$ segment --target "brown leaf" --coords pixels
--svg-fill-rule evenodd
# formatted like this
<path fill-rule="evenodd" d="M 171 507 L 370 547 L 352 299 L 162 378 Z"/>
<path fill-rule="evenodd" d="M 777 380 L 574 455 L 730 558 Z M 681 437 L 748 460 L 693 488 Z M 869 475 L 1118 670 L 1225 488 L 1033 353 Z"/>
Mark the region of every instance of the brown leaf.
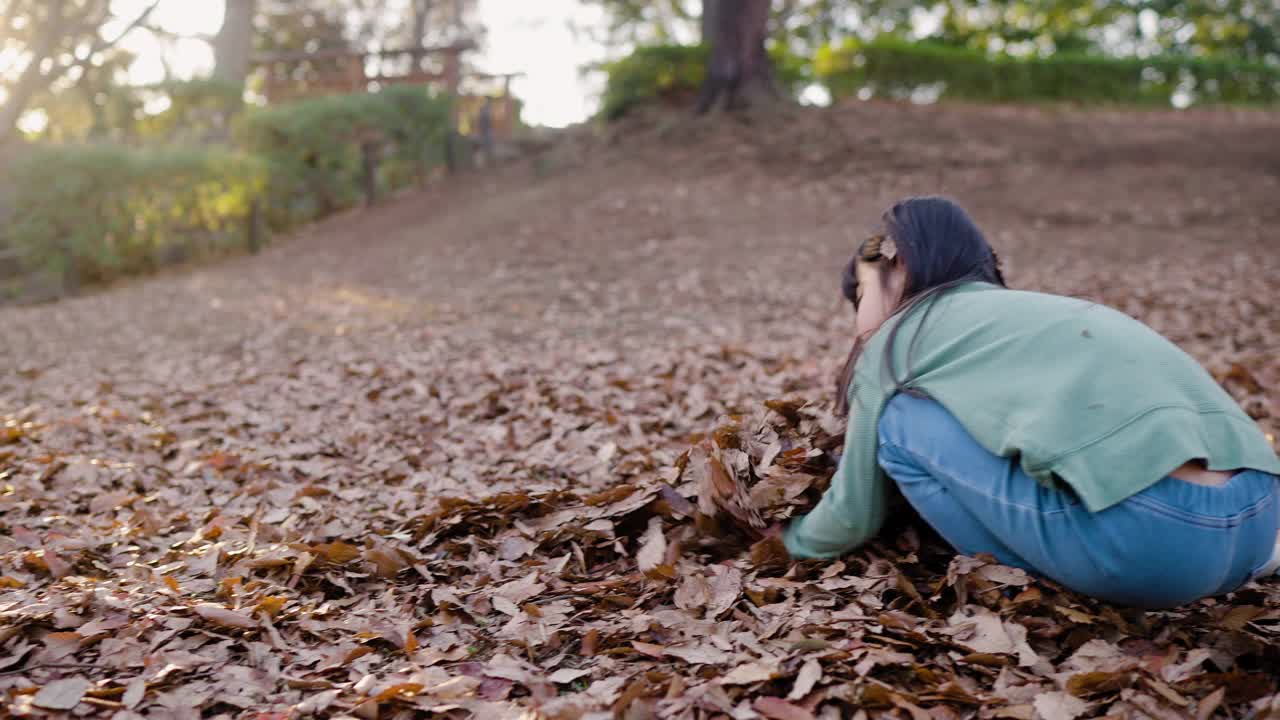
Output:
<path fill-rule="evenodd" d="M 817 683 L 821 680 L 823 673 L 821 665 L 817 659 L 809 659 L 802 666 L 796 677 L 793 688 L 787 697 L 791 700 L 800 700 L 810 693 Z"/>
<path fill-rule="evenodd" d="M 1202 699 L 1197 706 L 1196 715 L 1197 720 L 1207 720 L 1211 717 L 1222 703 L 1226 693 L 1226 688 L 1220 687 L 1209 695 Z"/>
<path fill-rule="evenodd" d="M 231 610 L 216 604 L 202 603 L 193 607 L 193 611 L 202 618 L 214 624 L 232 628 L 245 629 L 251 629 L 259 626 L 257 621 L 247 614 Z"/>
<path fill-rule="evenodd" d="M 708 617 L 716 617 L 730 608 L 736 603 L 741 594 L 743 577 L 741 572 L 735 568 L 720 565 L 713 568 L 715 576 L 711 584 L 711 599 L 707 613 Z"/>
<path fill-rule="evenodd" d="M 592 657 L 597 653 L 600 636 L 600 631 L 593 628 L 584 635 L 581 642 L 580 654 L 585 657 Z"/>
<path fill-rule="evenodd" d="M 1006 718 L 1012 720 L 1033 720 L 1037 714 L 1034 705 L 1030 704 L 1018 704 L 995 709 L 991 716 L 995 718 Z"/>
<path fill-rule="evenodd" d="M 390 548 L 374 547 L 366 550 L 364 554 L 365 560 L 374 564 L 379 577 L 386 578 L 393 578 L 410 565 L 399 554 Z"/>
<path fill-rule="evenodd" d="M 273 618 L 281 612 L 288 601 L 288 598 L 284 596 L 263 596 L 255 607 L 255 611 L 264 613 L 269 617 Z"/>
<path fill-rule="evenodd" d="M 1238 631 L 1243 630 L 1245 626 L 1259 616 L 1266 612 L 1266 608 L 1248 605 L 1234 606 L 1224 615 L 1220 623 L 1223 628 L 1234 631 Z"/>
<path fill-rule="evenodd" d="M 205 459 L 205 463 L 211 468 L 218 471 L 222 471 L 236 467 L 241 463 L 241 459 L 236 455 L 219 451 L 209 454 Z"/>
<path fill-rule="evenodd" d="M 791 558 L 781 537 L 771 535 L 763 538 L 752 545 L 750 549 L 750 559 L 753 567 L 760 570 L 769 569 L 780 569 L 788 567 L 791 562 Z"/>
<path fill-rule="evenodd" d="M 742 527 L 750 532 L 757 532 L 767 525 L 753 503 L 748 489 L 740 482 L 736 475 L 727 470 L 720 457 L 712 454 L 705 457 L 705 471 L 700 475 L 699 492 L 699 509 L 705 514 L 713 514 L 717 509 L 722 510 Z"/>
<path fill-rule="evenodd" d="M 447 700 L 465 697 L 473 693 L 483 685 L 485 681 L 480 678 L 468 676 L 456 676 L 436 685 L 431 686 L 426 692 L 434 698 Z"/>
<path fill-rule="evenodd" d="M 1076 674 L 1067 679 L 1066 688 L 1067 692 L 1078 697 L 1087 697 L 1093 695 L 1115 692 L 1132 684 L 1134 678 L 1132 673 L 1123 671 L 1117 672 L 1094 671 Z"/>
<path fill-rule="evenodd" d="M 378 693 L 373 699 L 375 703 L 383 703 L 388 702 L 394 699 L 407 699 L 415 696 L 422 691 L 424 686 L 420 683 L 398 683 L 390 686 Z"/>
<path fill-rule="evenodd" d="M 1045 720 L 1073 720 L 1088 711 L 1090 707 L 1087 702 L 1065 692 L 1055 691 L 1038 694 L 1034 700 L 1034 707 L 1039 716 Z"/>
<path fill-rule="evenodd" d="M 666 576 L 655 571 L 664 563 L 667 549 L 666 537 L 663 533 L 663 519 L 657 516 L 650 518 L 647 530 L 640 539 L 640 548 L 636 556 L 637 563 L 639 570 L 647 576 L 654 577 Z"/>
<path fill-rule="evenodd" d="M 538 595 L 547 589 L 547 585 L 538 581 L 539 573 L 535 571 L 522 578 L 505 584 L 497 590 L 496 595 L 509 600 L 517 606 Z"/>
<path fill-rule="evenodd" d="M 548 677 L 549 681 L 556 684 L 566 684 L 587 676 L 591 675 L 592 671 L 590 668 L 575 669 L 569 668 L 563 668 L 552 673 Z"/>
<path fill-rule="evenodd" d="M 56 632 L 46 635 L 43 640 L 45 645 L 44 662 L 50 662 L 60 660 L 74 653 L 78 650 L 83 638 L 79 632 Z"/>
<path fill-rule="evenodd" d="M 32 704 L 40 708 L 52 710 L 70 710 L 79 705 L 85 694 L 92 685 L 88 680 L 81 677 L 73 677 L 59 680 L 47 684 L 38 691 L 32 700 Z"/>
<path fill-rule="evenodd" d="M 732 669 L 717 681 L 722 685 L 738 685 L 755 683 L 772 679 L 777 673 L 776 666 L 757 661 L 742 664 Z"/>
<path fill-rule="evenodd" d="M 1189 705 L 1190 701 L 1164 682 L 1157 679 L 1148 677 L 1144 679 L 1145 683 L 1153 690 L 1164 698 L 1168 702 L 1178 707 L 1185 707 Z"/>
<path fill-rule="evenodd" d="M 145 679 L 141 676 L 138 676 L 129 681 L 120 701 L 126 709 L 131 709 L 137 706 L 141 701 L 145 695 L 147 687 Z"/>
<path fill-rule="evenodd" d="M 957 641 L 978 653 L 1016 654 L 1019 659 L 1019 665 L 1026 667 L 1034 666 L 1039 660 L 1039 656 L 1027 642 L 1027 632 L 1025 627 L 1016 623 L 1003 621 L 988 609 L 977 606 L 969 606 L 954 614 L 947 622 L 959 631 L 953 636 Z"/>
<path fill-rule="evenodd" d="M 322 558 L 331 563 L 338 564 L 346 564 L 360 557 L 362 553 L 358 547 L 339 541 L 310 546 L 310 552 L 317 556 Z"/>
<path fill-rule="evenodd" d="M 661 645 L 639 641 L 632 641 L 631 646 L 641 653 L 656 658 L 660 658 L 664 656 L 666 648 Z"/>
<path fill-rule="evenodd" d="M 712 645 L 705 643 L 691 646 L 681 645 L 670 645 L 665 647 L 663 651 L 665 655 L 679 658 L 690 664 L 704 664 L 713 665 L 726 664 L 733 661 L 734 656 Z"/>
<path fill-rule="evenodd" d="M 808 710 L 778 697 L 765 696 L 756 698 L 752 705 L 753 709 L 765 717 L 774 720 L 814 720 L 814 715 Z"/>
<path fill-rule="evenodd" d="M 686 610 L 695 609 L 706 606 L 711 600 L 712 594 L 711 586 L 702 574 L 695 573 L 685 574 L 672 599 L 677 607 Z"/>

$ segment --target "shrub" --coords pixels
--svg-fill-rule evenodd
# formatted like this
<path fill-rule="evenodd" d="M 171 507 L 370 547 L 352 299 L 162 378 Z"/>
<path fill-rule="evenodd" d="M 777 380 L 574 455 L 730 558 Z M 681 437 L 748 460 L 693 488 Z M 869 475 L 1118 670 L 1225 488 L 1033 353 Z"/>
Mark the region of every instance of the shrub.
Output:
<path fill-rule="evenodd" d="M 421 88 L 400 86 L 374 93 L 331 96 L 249 110 L 240 120 L 236 135 L 241 147 L 265 160 L 270 170 L 269 216 L 274 227 L 315 219 L 356 204 L 363 188 L 362 142 L 376 142 L 380 150 L 378 186 L 388 190 L 424 178 L 431 167 L 440 163 L 449 126 L 449 100 L 431 95 Z"/>
<path fill-rule="evenodd" d="M 149 100 L 159 97 L 168 101 L 168 106 L 160 112 L 142 116 L 134 122 L 128 137 L 150 142 L 158 140 L 172 142 L 178 141 L 201 142 L 216 138 L 225 141 L 229 134 L 231 119 L 241 108 L 242 89 L 238 84 L 211 78 L 167 82 L 152 86 L 143 86 L 130 89 L 142 99 Z"/>
<path fill-rule="evenodd" d="M 849 41 L 840 46 L 821 48 L 814 59 L 814 72 L 837 99 L 866 91 L 875 96 L 906 98 L 923 89 L 933 89 L 943 97 L 991 101 L 1062 101 L 1169 105 L 1176 95 L 1184 94 L 1191 103 L 1269 103 L 1280 99 L 1280 68 L 1220 59 L 1167 56 L 1147 58 L 1114 58 L 1065 53 L 1044 57 L 1017 58 L 1004 54 L 988 55 L 978 50 L 884 38 L 868 43 Z"/>
<path fill-rule="evenodd" d="M 9 244 L 23 251 L 28 265 L 55 271 L 65 271 L 68 262 L 74 262 L 79 276 L 89 282 L 150 269 L 166 260 L 219 252 L 233 246 L 243 246 L 251 203 L 266 185 L 264 167 L 251 158 L 225 148 L 162 146 L 142 149 L 103 143 L 75 145 L 31 145 L 9 169 L 11 215 L 4 229 Z"/>
<path fill-rule="evenodd" d="M 601 66 L 607 76 L 605 91 L 602 99 L 601 114 L 607 121 L 616 119 L 638 104 L 656 101 L 684 104 L 689 104 L 703 83 L 709 50 L 703 45 L 670 45 L 641 46 L 624 58 Z M 769 52 L 780 89 L 784 92 L 795 94 L 808 78 L 810 65 L 808 61 L 791 53 L 782 45 L 775 45 Z"/>

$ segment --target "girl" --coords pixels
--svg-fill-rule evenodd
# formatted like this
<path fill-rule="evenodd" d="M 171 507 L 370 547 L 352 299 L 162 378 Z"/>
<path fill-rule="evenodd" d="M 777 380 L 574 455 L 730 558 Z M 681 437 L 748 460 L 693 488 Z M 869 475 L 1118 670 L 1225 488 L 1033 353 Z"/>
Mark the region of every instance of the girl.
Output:
<path fill-rule="evenodd" d="M 837 410 L 850 416 L 843 457 L 830 488 L 812 513 L 792 523 L 783 538 L 793 557 L 838 557 L 872 537 L 884 523 L 890 481 L 955 550 L 965 554 L 992 553 L 1000 562 L 1046 576 L 1069 588 L 1112 602 L 1143 607 L 1171 607 L 1232 590 L 1275 568 L 1272 560 L 1280 535 L 1280 461 L 1259 428 L 1196 361 L 1153 330 L 1120 312 L 1084 300 L 1006 289 L 996 255 L 966 213 L 950 200 L 930 197 L 902 200 L 884 214 L 885 233 L 865 241 L 843 274 L 843 292 L 855 308 L 857 337 L 838 383 Z"/>

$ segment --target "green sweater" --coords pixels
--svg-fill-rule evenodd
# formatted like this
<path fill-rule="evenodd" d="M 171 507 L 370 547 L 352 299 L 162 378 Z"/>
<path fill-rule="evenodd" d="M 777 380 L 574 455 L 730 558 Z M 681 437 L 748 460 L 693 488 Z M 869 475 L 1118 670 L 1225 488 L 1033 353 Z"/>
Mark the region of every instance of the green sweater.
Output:
<path fill-rule="evenodd" d="M 885 518 L 890 481 L 877 463 L 878 425 L 883 408 L 895 391 L 883 360 L 890 327 L 902 322 L 893 351 L 898 378 L 943 405 L 984 448 L 1003 457 L 1019 456 L 1023 471 L 1049 488 L 1069 484 L 1090 511 L 1097 512 L 1150 487 L 1188 460 L 1202 457 L 1213 471 L 1249 468 L 1280 474 L 1280 461 L 1260 429 L 1196 361 L 1161 335 L 1121 312 L 1083 300 L 1007 289 L 971 282 L 937 297 L 927 317 L 923 307 L 892 318 L 871 338 L 857 363 L 843 456 L 830 487 L 812 513 L 793 522 L 784 535 L 787 548 L 796 557 L 835 557 L 851 550 L 877 534 Z M 910 348 L 910 381 L 905 379 Z"/>

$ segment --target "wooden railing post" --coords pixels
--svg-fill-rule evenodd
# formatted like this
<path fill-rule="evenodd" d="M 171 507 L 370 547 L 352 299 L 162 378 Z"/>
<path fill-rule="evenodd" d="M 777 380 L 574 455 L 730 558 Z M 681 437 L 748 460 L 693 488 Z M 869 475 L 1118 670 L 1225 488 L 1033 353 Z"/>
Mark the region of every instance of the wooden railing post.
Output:
<path fill-rule="evenodd" d="M 61 246 L 65 261 L 62 277 L 62 292 L 66 295 L 77 295 L 80 289 L 81 281 L 79 266 L 73 244 L 68 240 L 63 239 Z"/>
<path fill-rule="evenodd" d="M 347 70 L 348 74 L 348 81 L 350 85 L 348 92 L 359 93 L 367 91 L 367 79 L 365 69 L 366 56 L 362 55 L 354 55 L 347 59 L 348 66 Z"/>
<path fill-rule="evenodd" d="M 459 134 L 460 102 L 459 92 L 460 82 L 460 51 L 456 48 L 450 48 L 444 52 L 444 67 L 443 76 L 446 91 L 450 101 L 450 109 L 445 144 L 446 167 L 450 174 L 456 173 L 460 168 L 461 159 L 459 153 L 460 138 Z"/>
<path fill-rule="evenodd" d="M 252 254 L 257 254 L 261 248 L 260 221 L 260 200 L 255 198 L 251 203 L 247 219 L 246 238 L 248 250 Z"/>
<path fill-rule="evenodd" d="M 361 147 L 363 171 L 363 182 L 366 207 L 371 207 L 376 203 L 377 187 L 378 144 L 376 140 L 366 139 L 361 142 Z"/>

